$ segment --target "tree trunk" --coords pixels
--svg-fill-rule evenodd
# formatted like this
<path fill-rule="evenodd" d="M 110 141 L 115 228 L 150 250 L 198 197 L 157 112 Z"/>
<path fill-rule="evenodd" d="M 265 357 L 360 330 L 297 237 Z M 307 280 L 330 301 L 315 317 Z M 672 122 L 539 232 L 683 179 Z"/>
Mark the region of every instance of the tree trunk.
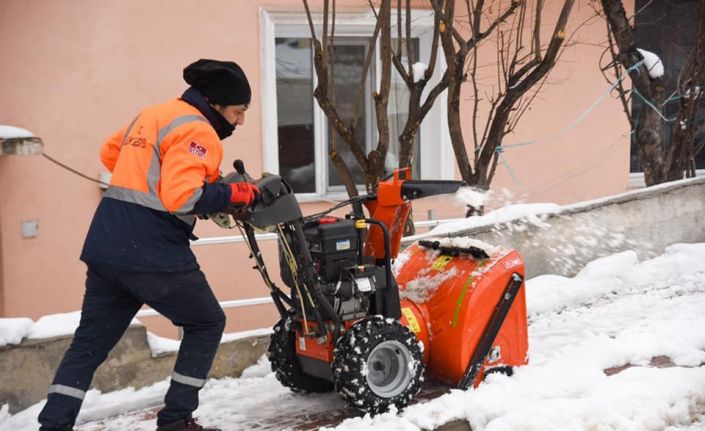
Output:
<path fill-rule="evenodd" d="M 462 179 L 468 184 L 476 184 L 476 177 L 469 159 L 462 132 L 460 112 L 460 95 L 462 83 L 464 82 L 464 75 L 463 66 L 465 62 L 466 55 L 456 54 L 449 62 L 448 69 L 450 77 L 450 83 L 448 88 L 447 113 L 447 118 L 450 137 L 456 160 Z"/>
<path fill-rule="evenodd" d="M 476 155 L 475 172 L 475 177 L 476 185 L 482 188 L 489 188 L 492 180 L 493 169 L 490 168 L 493 158 L 497 157 L 496 153 L 497 148 L 501 146 L 505 133 L 504 131 L 514 104 L 514 101 L 507 99 L 508 94 L 497 109 L 491 123 L 489 132 L 479 154 Z"/>
<path fill-rule="evenodd" d="M 426 115 L 421 113 L 420 103 L 421 97 L 424 86 L 419 83 L 415 83 L 410 87 L 409 104 L 409 114 L 403 130 L 399 137 L 399 146 L 400 150 L 399 159 L 399 168 L 410 167 L 413 160 L 413 145 L 419 129 L 421 122 Z"/>
<path fill-rule="evenodd" d="M 636 123 L 636 140 L 639 158 L 643 169 L 645 182 L 648 187 L 666 181 L 663 142 L 663 124 L 659 114 L 642 100 L 642 107 Z M 643 60 L 642 55 L 637 51 L 635 41 L 633 29 L 629 23 L 621 0 L 601 0 L 602 6 L 619 51 L 619 60 L 625 69 L 637 68 L 637 64 Z M 656 107 L 663 105 L 665 94 L 662 78 L 650 78 L 648 69 L 642 63 L 637 69 L 630 72 L 631 81 L 635 92 Z"/>
<path fill-rule="evenodd" d="M 388 104 L 391 82 L 391 0 L 382 0 L 378 20 L 380 20 L 380 53 L 382 60 L 382 69 L 380 87 L 379 91 L 373 94 L 374 99 L 378 133 L 378 141 L 376 149 L 371 151 L 367 157 L 368 163 L 366 173 L 366 185 L 368 193 L 372 193 L 375 189 L 384 168 L 390 140 L 389 129 Z"/>
<path fill-rule="evenodd" d="M 665 181 L 662 136 L 662 120 L 659 115 L 650 108 L 644 105 L 639 114 L 637 124 L 636 136 L 639 158 L 642 164 L 645 182 L 647 186 L 659 184 Z M 663 86 L 660 89 L 660 97 L 659 101 L 663 101 Z"/>

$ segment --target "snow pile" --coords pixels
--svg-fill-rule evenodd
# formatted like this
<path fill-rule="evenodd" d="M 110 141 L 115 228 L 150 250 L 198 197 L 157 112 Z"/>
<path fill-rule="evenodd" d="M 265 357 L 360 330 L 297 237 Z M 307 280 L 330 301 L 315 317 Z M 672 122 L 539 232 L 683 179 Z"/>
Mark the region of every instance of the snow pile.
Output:
<path fill-rule="evenodd" d="M 80 311 L 75 312 L 54 314 L 41 317 L 38 321 L 34 322 L 28 318 L 0 318 L 0 347 L 10 344 L 20 344 L 23 338 L 33 339 L 48 338 L 71 335 L 74 333 L 79 324 L 81 315 Z M 140 324 L 139 320 L 133 319 L 132 324 Z"/>
<path fill-rule="evenodd" d="M 596 260 L 590 263 L 574 278 L 569 278 L 557 275 L 542 275 L 527 281 L 527 291 L 532 292 L 527 298 L 527 306 L 529 315 L 553 310 L 557 310 L 581 303 L 597 295 L 607 293 L 623 286 L 623 282 L 619 279 L 619 274 L 631 270 L 637 263 L 637 254 L 631 250 Z"/>
<path fill-rule="evenodd" d="M 413 82 L 415 83 L 420 81 L 424 79 L 424 77 L 425 73 L 428 68 L 426 64 L 419 62 L 412 64 Z"/>
<path fill-rule="evenodd" d="M 664 67 L 663 63 L 657 54 L 646 50 L 637 48 L 637 49 L 642 56 L 644 60 L 644 65 L 648 72 L 650 78 L 654 79 L 661 78 L 664 74 Z"/>
<path fill-rule="evenodd" d="M 626 252 L 593 261 L 574 278 L 543 276 L 527 281 L 526 290 L 530 311 L 529 338 L 530 364 L 517 369 L 512 377 L 492 373 L 479 388 L 466 391 L 452 390 L 437 398 L 373 417 L 368 415 L 346 419 L 333 428 L 340 431 L 432 429 L 453 420 L 467 421 L 474 431 L 618 430 L 650 431 L 701 430 L 705 428 L 705 262 L 705 244 L 679 244 L 669 247 L 660 257 L 638 263 L 635 253 Z M 218 425 L 228 430 L 251 430 L 310 429 L 321 426 L 332 426 L 350 413 L 336 393 L 296 395 L 278 383 L 264 358 L 239 379 L 209 380 L 201 394 L 201 405 L 195 413 L 204 425 Z M 138 391 L 128 390 L 105 394 L 89 390 L 76 431 L 154 430 L 154 417 L 167 386 L 166 380 Z M 44 402 L 11 416 L 4 407 L 0 412 L 0 429 L 36 429 L 36 417 Z"/>
<path fill-rule="evenodd" d="M 73 334 L 78 326 L 80 321 L 81 314 L 80 310 L 75 312 L 58 314 L 44 316 L 34 323 L 27 335 L 28 338 L 48 338 Z"/>
<path fill-rule="evenodd" d="M 147 339 L 150 350 L 153 357 L 157 357 L 169 353 L 178 351 L 180 344 L 180 340 L 176 340 L 164 337 L 159 336 L 153 333 L 148 331 L 147 334 Z"/>
<path fill-rule="evenodd" d="M 29 331 L 33 324 L 32 320 L 28 318 L 2 318 L 0 321 L 0 347 L 9 344 L 19 344 Z"/>
<path fill-rule="evenodd" d="M 28 318 L 0 318 L 0 346 L 15 344 L 20 344 L 23 338 L 33 339 L 50 338 L 60 336 L 73 335 L 80 322 L 81 311 L 57 314 L 44 316 L 35 322 Z M 181 341 L 158 336 L 148 331 L 147 340 L 153 357 L 178 351 Z M 221 342 L 229 342 L 250 337 L 271 335 L 272 328 L 263 328 L 254 330 L 223 334 Z M 133 319 L 130 325 L 141 325 L 138 319 Z"/>
<path fill-rule="evenodd" d="M 78 326 L 80 319 L 80 311 L 75 312 L 50 315 L 42 317 L 36 322 L 28 318 L 0 318 L 0 346 L 15 344 L 20 344 L 23 338 L 35 339 L 69 335 L 73 334 Z"/>
<path fill-rule="evenodd" d="M 25 138 L 31 138 L 34 136 L 30 131 L 17 127 L 4 125 L 0 125 L 0 139 Z"/>
<path fill-rule="evenodd" d="M 541 276 L 527 282 L 527 294 L 532 314 L 530 328 L 530 364 L 517 370 L 514 376 L 493 375 L 476 390 L 466 391 L 455 390 L 429 402 L 409 407 L 400 414 L 392 412 L 372 418 L 368 416 L 346 420 L 334 429 L 347 431 L 371 429 L 408 430 L 431 429 L 455 419 L 467 420 L 473 430 L 552 430 L 575 429 L 658 430 L 671 426 L 705 422 L 705 314 L 701 312 L 705 304 L 705 244 L 680 244 L 668 248 L 659 258 L 638 263 L 632 251 L 594 261 L 573 279 L 560 278 L 568 283 L 555 283 L 550 290 Z M 565 295 L 574 306 L 566 306 L 546 293 L 558 289 L 573 290 L 576 286 L 580 289 L 579 296 Z M 655 358 L 667 356 L 672 365 L 661 368 L 652 364 Z M 604 369 L 626 365 L 636 365 L 608 377 Z M 691 429 L 703 429 L 696 424 Z"/>

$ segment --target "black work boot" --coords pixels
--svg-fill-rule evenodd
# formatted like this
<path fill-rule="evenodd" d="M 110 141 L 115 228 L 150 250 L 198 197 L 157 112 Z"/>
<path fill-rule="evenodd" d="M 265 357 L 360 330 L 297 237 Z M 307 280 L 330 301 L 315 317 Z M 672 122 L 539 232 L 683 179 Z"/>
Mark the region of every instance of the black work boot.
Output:
<path fill-rule="evenodd" d="M 171 423 L 158 426 L 156 431 L 223 431 L 218 428 L 205 428 L 197 423 L 196 419 L 189 418 L 187 419 L 181 419 Z"/>

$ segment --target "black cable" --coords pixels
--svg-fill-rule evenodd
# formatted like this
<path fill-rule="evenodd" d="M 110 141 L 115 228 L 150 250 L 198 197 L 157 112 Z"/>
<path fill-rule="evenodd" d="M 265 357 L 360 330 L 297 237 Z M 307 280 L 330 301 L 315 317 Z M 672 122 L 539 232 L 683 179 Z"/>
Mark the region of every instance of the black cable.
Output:
<path fill-rule="evenodd" d="M 42 152 L 42 156 L 59 166 L 81 177 L 86 179 L 104 186 L 108 186 L 109 184 L 99 180 L 90 177 L 64 164 L 54 159 L 48 155 Z"/>
<path fill-rule="evenodd" d="M 338 209 L 356 202 L 364 202 L 365 200 L 377 198 L 377 194 L 372 194 L 370 195 L 362 195 L 353 197 L 338 204 L 326 210 L 313 214 L 304 217 L 304 221 L 307 222 L 324 216 Z"/>

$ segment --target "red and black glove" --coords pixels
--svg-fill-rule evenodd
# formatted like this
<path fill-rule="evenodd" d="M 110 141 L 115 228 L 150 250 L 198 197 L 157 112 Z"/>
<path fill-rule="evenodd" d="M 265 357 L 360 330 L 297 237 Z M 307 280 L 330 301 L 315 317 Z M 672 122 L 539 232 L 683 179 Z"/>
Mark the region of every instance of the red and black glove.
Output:
<path fill-rule="evenodd" d="M 237 183 L 231 183 L 231 195 L 230 202 L 234 204 L 240 204 L 246 207 L 252 204 L 260 193 L 259 189 L 254 184 L 243 182 Z"/>

